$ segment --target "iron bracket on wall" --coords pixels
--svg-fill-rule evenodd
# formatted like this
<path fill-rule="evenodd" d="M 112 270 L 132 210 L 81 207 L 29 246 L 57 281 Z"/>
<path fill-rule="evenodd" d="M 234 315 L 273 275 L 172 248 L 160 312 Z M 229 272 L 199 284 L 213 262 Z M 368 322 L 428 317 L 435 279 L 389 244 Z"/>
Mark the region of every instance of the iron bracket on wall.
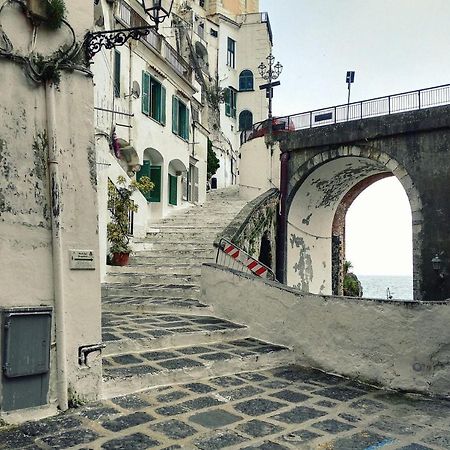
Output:
<path fill-rule="evenodd" d="M 129 39 L 140 40 L 140 38 L 148 35 L 152 29 L 157 27 L 153 25 L 149 25 L 141 27 L 126 28 L 117 30 L 105 31 L 90 32 L 86 34 L 84 42 L 87 61 L 89 60 L 103 48 L 110 50 L 115 47 L 124 45 Z"/>
<path fill-rule="evenodd" d="M 99 344 L 88 345 L 79 347 L 78 352 L 78 359 L 79 365 L 83 365 L 86 366 L 87 364 L 87 356 L 91 353 L 96 351 L 100 351 L 107 346 L 103 343 L 99 343 Z"/>

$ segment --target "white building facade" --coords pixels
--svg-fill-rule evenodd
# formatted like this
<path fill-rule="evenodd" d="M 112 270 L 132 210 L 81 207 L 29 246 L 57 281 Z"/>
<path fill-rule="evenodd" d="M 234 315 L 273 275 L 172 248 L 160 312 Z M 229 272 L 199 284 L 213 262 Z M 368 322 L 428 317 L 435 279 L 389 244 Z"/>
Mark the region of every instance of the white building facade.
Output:
<path fill-rule="evenodd" d="M 238 183 L 240 132 L 266 117 L 268 105 L 265 93 L 257 87 L 262 83 L 256 67 L 270 54 L 272 42 L 270 24 L 266 13 L 258 13 L 258 2 L 212 2 L 196 0 L 181 1 L 175 0 L 171 16 L 155 31 L 138 41 L 130 39 L 123 45 L 110 50 L 104 48 L 93 57 L 92 69 L 95 82 L 95 119 L 97 162 L 99 186 L 100 250 L 102 260 L 106 261 L 107 252 L 106 225 L 109 219 L 107 204 L 107 192 L 108 180 L 115 184 L 119 175 L 133 177 L 149 176 L 156 187 L 144 196 L 140 192 L 134 193 L 134 200 L 138 205 L 138 212 L 134 214 L 132 235 L 138 238 L 143 237 L 152 224 L 170 214 L 174 209 L 205 201 L 208 180 L 213 188 L 222 188 Z M 101 1 L 95 7 L 95 23 L 98 30 L 109 30 L 147 25 L 140 1 L 135 0 Z M 208 148 L 212 149 L 219 161 L 220 167 L 215 174 L 207 174 Z M 104 263 L 102 270 L 103 277 L 107 269 Z"/>

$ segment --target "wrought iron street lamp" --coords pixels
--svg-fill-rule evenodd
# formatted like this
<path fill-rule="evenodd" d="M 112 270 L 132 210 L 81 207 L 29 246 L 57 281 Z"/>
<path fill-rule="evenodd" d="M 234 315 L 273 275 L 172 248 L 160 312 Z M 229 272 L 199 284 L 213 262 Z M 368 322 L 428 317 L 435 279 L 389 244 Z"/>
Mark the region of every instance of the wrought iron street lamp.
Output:
<path fill-rule="evenodd" d="M 282 64 L 278 62 L 274 65 L 275 59 L 271 52 L 267 58 L 266 57 L 267 63 L 266 65 L 263 61 L 258 67 L 259 73 L 264 80 L 268 81 L 268 83 L 259 87 L 266 90 L 269 100 L 269 109 L 268 113 L 269 123 L 269 127 L 271 130 L 272 109 L 273 87 L 278 85 L 281 83 L 272 83 L 281 75 L 283 68 Z"/>
<path fill-rule="evenodd" d="M 170 15 L 174 0 L 140 0 L 143 9 L 148 16 L 152 24 L 140 27 L 126 28 L 115 30 L 92 32 L 87 33 L 84 42 L 87 60 L 89 60 L 103 48 L 110 49 L 115 47 L 124 45 L 129 39 L 139 40 L 140 38 L 148 35 L 152 29 L 158 30 L 160 24 Z"/>

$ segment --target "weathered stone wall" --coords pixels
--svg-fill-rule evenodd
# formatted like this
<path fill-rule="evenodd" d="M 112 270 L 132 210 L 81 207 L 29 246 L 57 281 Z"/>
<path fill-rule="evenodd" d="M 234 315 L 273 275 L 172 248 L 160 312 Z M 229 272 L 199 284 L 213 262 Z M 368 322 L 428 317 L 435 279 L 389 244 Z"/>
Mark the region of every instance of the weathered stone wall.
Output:
<path fill-rule="evenodd" d="M 271 264 L 266 264 L 274 271 L 275 267 L 276 243 L 276 233 L 279 197 L 279 193 L 277 189 L 271 189 L 247 204 L 227 227 L 215 239 L 214 245 L 218 246 L 221 238 L 224 238 L 235 244 L 247 252 L 254 258 L 259 259 L 261 247 L 261 243 L 264 235 L 270 241 Z"/>
<path fill-rule="evenodd" d="M 202 268 L 202 301 L 213 306 L 216 315 L 248 325 L 252 336 L 293 348 L 297 363 L 384 386 L 389 388 L 442 396 L 450 396 L 450 327 L 450 302 L 408 302 L 362 299 L 314 295 L 298 291 L 281 284 L 253 277 L 212 264 L 205 264 Z"/>
<path fill-rule="evenodd" d="M 98 351 L 89 355 L 87 367 L 78 364 L 78 347 L 101 342 L 97 212 L 96 199 L 96 162 L 93 138 L 93 94 L 92 79 L 79 71 L 61 71 L 59 82 L 53 83 L 51 89 L 55 97 L 55 103 L 46 101 L 44 84 L 34 83 L 26 76 L 22 60 L 0 58 L 1 85 L 0 92 L 0 250 L 3 264 L 1 275 L 1 304 L 2 308 L 48 306 L 53 307 L 49 404 L 56 404 L 57 386 L 63 386 L 61 376 L 65 379 L 69 393 L 69 402 L 97 398 L 100 390 L 101 376 L 101 359 Z M 12 53 L 29 60 L 33 30 L 21 8 L 13 3 L 5 7 L 0 17 L 2 28 L 12 42 Z M 77 0 L 66 0 L 67 19 L 73 28 L 77 41 L 81 42 L 86 31 L 93 24 L 92 3 L 83 8 Z M 39 28 L 33 48 L 47 58 L 59 47 L 70 43 L 70 32 L 64 24 L 60 30 L 52 31 Z M 94 270 L 70 270 L 70 250 L 92 250 L 94 255 Z M 52 217 L 61 225 L 58 234 L 61 245 L 61 277 L 57 273 L 58 264 L 53 256 Z M 55 128 L 50 137 L 48 110 L 54 110 Z M 57 376 L 57 358 L 62 354 L 66 369 Z M 55 285 L 61 286 L 61 303 L 55 304 Z M 49 146 L 53 139 L 56 144 L 55 157 L 49 160 Z M 50 164 L 59 171 L 59 177 L 53 176 L 50 183 Z M 65 338 L 65 353 L 59 334 L 61 330 Z M 3 340 L 3 331 L 0 335 L 0 346 Z"/>
<path fill-rule="evenodd" d="M 355 121 L 289 133 L 279 137 L 281 150 L 290 152 L 288 205 L 290 226 L 295 227 L 287 233 L 304 242 L 303 257 L 296 254 L 289 257 L 289 242 L 286 248 L 286 269 L 295 272 L 294 265 L 298 263 L 297 267 L 308 266 L 306 258 L 313 258 L 310 268 L 306 271 L 301 284 L 315 292 L 331 293 L 331 240 L 332 220 L 340 202 L 351 189 L 366 178 L 388 172 L 397 177 L 404 188 L 409 199 L 412 213 L 414 275 L 414 294 L 416 299 L 438 300 L 450 298 L 450 234 L 448 230 L 448 218 L 450 214 L 450 151 L 450 105 L 416 111 Z M 431 260 L 437 253 L 443 261 L 442 278 L 433 271 Z M 325 271 L 319 268 L 323 263 L 327 266 Z M 323 244 L 317 245 L 317 241 L 324 239 Z"/>

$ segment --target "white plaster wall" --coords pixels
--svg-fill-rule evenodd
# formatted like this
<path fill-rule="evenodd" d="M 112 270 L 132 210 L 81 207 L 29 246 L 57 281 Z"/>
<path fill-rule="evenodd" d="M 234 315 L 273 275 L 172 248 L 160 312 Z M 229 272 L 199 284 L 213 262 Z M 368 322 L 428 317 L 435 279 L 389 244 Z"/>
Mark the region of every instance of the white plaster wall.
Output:
<path fill-rule="evenodd" d="M 314 295 L 300 292 L 277 283 L 235 272 L 213 265 L 203 265 L 201 295 L 204 302 L 213 306 L 215 315 L 248 325 L 252 336 L 293 348 L 297 364 L 318 368 L 390 388 L 450 397 L 450 329 L 448 325 L 450 318 L 450 303 L 393 302 Z"/>
<path fill-rule="evenodd" d="M 66 346 L 67 380 L 72 396 L 84 399 L 98 398 L 101 380 L 101 359 L 98 351 L 89 356 L 89 367 L 80 367 L 78 363 L 78 347 L 101 342 L 100 311 L 99 255 L 97 217 L 96 180 L 93 123 L 93 88 L 91 79 L 77 72 L 62 72 L 59 87 L 56 91 L 56 129 L 57 153 L 61 191 L 61 208 L 62 274 Z M 1 276 L 1 303 L 3 307 L 48 305 L 54 307 L 54 280 L 49 213 L 48 153 L 38 138 L 47 128 L 46 106 L 43 86 L 35 86 L 26 78 L 22 67 L 8 60 L 0 59 L 2 82 L 0 86 L 1 104 L 0 112 L 1 166 L 0 189 L 1 195 L 0 252 L 5 262 Z M 24 55 L 29 56 L 29 47 L 22 44 L 31 40 L 31 28 L 18 8 L 13 7 L 10 12 L 2 16 L 2 26 L 11 39 L 15 50 Z M 76 0 L 66 0 L 67 19 L 74 28 L 79 41 L 93 22 L 92 7 L 81 8 Z M 69 269 L 69 253 L 71 249 L 93 250 L 95 257 L 95 270 L 74 271 Z M 49 33 L 38 33 L 36 48 L 46 56 L 67 39 L 67 33 L 58 31 Z M 60 343 L 52 339 L 49 403 L 55 402 L 56 368 L 54 361 Z"/>
<path fill-rule="evenodd" d="M 264 137 L 261 137 L 250 140 L 241 147 L 240 152 L 240 177 L 239 181 L 240 189 L 240 196 L 246 200 L 250 201 L 273 187 L 279 188 L 280 158 L 279 144 L 275 143 L 272 147 L 267 147 Z"/>

